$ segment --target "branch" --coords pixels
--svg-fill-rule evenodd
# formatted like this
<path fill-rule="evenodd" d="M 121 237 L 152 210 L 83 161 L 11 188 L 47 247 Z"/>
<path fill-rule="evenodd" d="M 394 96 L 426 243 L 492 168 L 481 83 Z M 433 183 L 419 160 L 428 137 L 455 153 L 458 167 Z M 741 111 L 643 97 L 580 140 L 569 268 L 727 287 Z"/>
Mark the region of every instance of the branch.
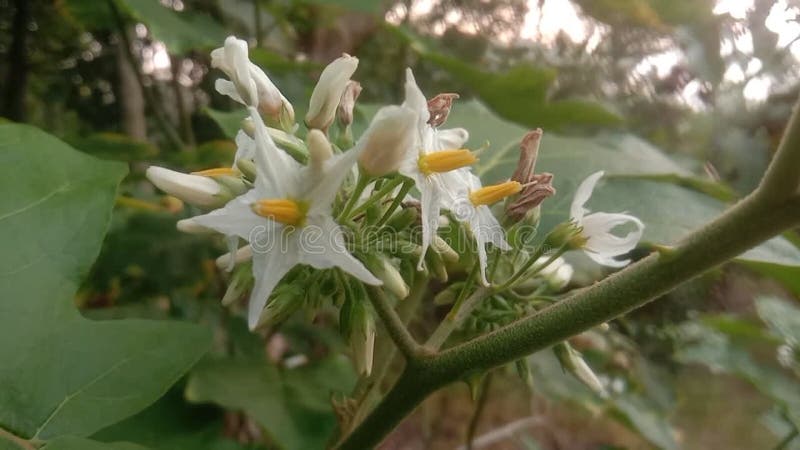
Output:
<path fill-rule="evenodd" d="M 411 335 L 403 322 L 392 307 L 386 295 L 380 287 L 369 287 L 369 297 L 377 313 L 395 344 L 400 351 L 407 360 L 416 359 L 421 352 L 422 348 Z"/>
<path fill-rule="evenodd" d="M 800 118 L 796 112 L 792 117 L 778 151 L 759 188 L 715 220 L 688 236 L 669 253 L 655 253 L 594 285 L 588 289 L 580 290 L 564 300 L 496 331 L 435 355 L 423 356 L 409 361 L 399 380 L 373 412 L 343 441 L 339 448 L 343 450 L 373 448 L 408 414 L 433 391 L 472 373 L 479 373 L 546 348 L 571 336 L 637 308 L 689 280 L 800 223 L 800 197 L 796 192 L 800 170 Z"/>

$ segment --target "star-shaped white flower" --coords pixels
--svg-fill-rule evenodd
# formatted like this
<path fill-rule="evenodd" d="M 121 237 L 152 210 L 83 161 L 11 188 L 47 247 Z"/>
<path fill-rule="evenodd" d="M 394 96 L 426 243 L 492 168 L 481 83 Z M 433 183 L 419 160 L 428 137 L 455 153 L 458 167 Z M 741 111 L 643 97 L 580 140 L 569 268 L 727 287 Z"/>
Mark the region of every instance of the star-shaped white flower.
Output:
<path fill-rule="evenodd" d="M 468 224 L 477 244 L 481 283 L 487 287 L 489 283 L 486 277 L 487 258 L 486 245 L 490 243 L 504 251 L 511 250 L 505 238 L 504 230 L 491 211 L 488 205 L 496 202 L 509 195 L 513 195 L 521 190 L 521 185 L 517 182 L 511 181 L 483 188 L 479 178 L 471 173 L 464 173 L 463 178 L 464 187 L 460 189 L 457 198 L 451 207 L 451 211 L 457 220 Z"/>
<path fill-rule="evenodd" d="M 287 272 L 297 264 L 306 264 L 318 269 L 337 267 L 368 284 L 381 285 L 380 281 L 347 251 L 343 238 L 343 232 L 331 215 L 332 204 L 341 183 L 349 173 L 358 156 L 359 148 L 332 157 L 323 163 L 321 173 L 312 173 L 311 166 L 303 166 L 275 146 L 255 108 L 249 107 L 255 127 L 256 160 L 256 177 L 254 189 L 232 200 L 222 208 L 193 219 L 196 223 L 224 234 L 237 236 L 249 241 L 253 254 L 253 274 L 256 282 L 249 301 L 248 322 L 251 329 L 256 328 L 262 311 L 272 291 Z"/>
<path fill-rule="evenodd" d="M 643 234 L 644 224 L 637 218 L 628 214 L 599 212 L 588 214 L 590 211 L 583 206 L 591 196 L 594 188 L 599 179 L 604 175 L 604 171 L 599 171 L 586 178 L 579 186 L 575 194 L 570 210 L 571 219 L 580 230 L 580 235 L 585 241 L 582 248 L 587 255 L 597 263 L 611 267 L 622 267 L 630 263 L 630 259 L 622 260 L 614 259 L 618 256 L 625 255 L 636 247 Z M 632 224 L 637 228 L 623 237 L 616 236 L 610 232 L 616 227 L 628 223 Z"/>
<path fill-rule="evenodd" d="M 468 172 L 468 166 L 478 160 L 470 151 L 461 148 L 468 139 L 468 133 L 465 129 L 437 130 L 428 123 L 430 116 L 426 98 L 417 85 L 411 70 L 407 69 L 406 73 L 405 96 L 404 106 L 417 113 L 416 143 L 406 156 L 398 169 L 400 173 L 414 180 L 415 184 L 421 195 L 422 253 L 419 263 L 419 268 L 423 267 L 425 254 L 437 230 L 441 208 L 450 209 L 457 198 L 457 191 L 464 187 L 465 176 Z"/>

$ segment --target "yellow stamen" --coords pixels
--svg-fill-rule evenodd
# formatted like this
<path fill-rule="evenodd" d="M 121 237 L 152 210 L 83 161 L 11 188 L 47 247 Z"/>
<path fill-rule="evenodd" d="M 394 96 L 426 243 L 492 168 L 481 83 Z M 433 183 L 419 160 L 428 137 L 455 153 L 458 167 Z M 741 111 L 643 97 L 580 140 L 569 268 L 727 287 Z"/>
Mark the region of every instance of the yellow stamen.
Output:
<path fill-rule="evenodd" d="M 190 173 L 193 175 L 196 175 L 212 177 L 217 176 L 239 176 L 240 172 L 235 168 L 223 167 L 218 168 L 214 168 L 195 172 Z"/>
<path fill-rule="evenodd" d="M 475 206 L 484 205 L 489 205 L 501 200 L 508 196 L 516 194 L 522 189 L 522 185 L 516 181 L 508 181 L 506 182 L 490 186 L 483 187 L 469 193 L 470 200 Z"/>
<path fill-rule="evenodd" d="M 471 165 L 478 161 L 475 155 L 470 151 L 466 149 L 456 149 L 454 150 L 444 150 L 432 152 L 420 157 L 418 163 L 420 171 L 425 175 L 429 175 L 435 172 L 446 172 Z"/>
<path fill-rule="evenodd" d="M 298 226 L 304 222 L 308 208 L 305 203 L 289 199 L 261 199 L 252 204 L 252 208 L 253 212 L 263 217 L 268 218 L 286 225 Z"/>

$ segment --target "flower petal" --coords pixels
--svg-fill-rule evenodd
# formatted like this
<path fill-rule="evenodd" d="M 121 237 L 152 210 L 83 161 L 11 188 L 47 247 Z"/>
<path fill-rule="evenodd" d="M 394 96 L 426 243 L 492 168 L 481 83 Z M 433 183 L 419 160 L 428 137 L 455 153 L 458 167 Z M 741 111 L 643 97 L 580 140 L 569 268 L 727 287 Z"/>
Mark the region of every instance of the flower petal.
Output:
<path fill-rule="evenodd" d="M 423 126 L 428 126 L 427 123 L 430 117 L 426 98 L 418 86 L 412 71 L 410 68 L 406 68 L 405 99 L 403 106 L 407 106 L 417 113 L 419 117 L 419 127 L 421 130 Z"/>
<path fill-rule="evenodd" d="M 265 226 L 267 220 L 253 213 L 250 205 L 259 198 L 255 190 L 251 190 L 246 193 L 230 201 L 223 207 L 206 214 L 193 217 L 193 222 L 197 225 L 212 229 L 225 235 L 236 235 L 250 242 L 252 232 L 256 228 Z"/>
<path fill-rule="evenodd" d="M 363 148 L 357 147 L 343 153 L 334 155 L 326 161 L 323 166 L 322 175 L 318 180 L 311 180 L 315 183 L 309 193 L 302 194 L 309 200 L 310 204 L 309 214 L 314 214 L 329 213 L 331 208 L 332 203 L 339 190 L 340 186 L 344 180 L 350 173 Z"/>
<path fill-rule="evenodd" d="M 377 278 L 357 259 L 350 254 L 345 245 L 343 231 L 335 221 L 328 215 L 319 215 L 308 218 L 308 224 L 299 232 L 298 241 L 300 262 L 318 269 L 337 267 L 352 275 L 363 282 L 372 285 L 382 285 L 381 281 Z"/>
<path fill-rule="evenodd" d="M 506 241 L 504 230 L 491 212 L 490 208 L 484 205 L 475 208 L 473 213 L 470 217 L 468 222 L 473 235 L 476 240 L 479 261 L 481 282 L 485 286 L 489 285 L 486 275 L 487 259 L 486 245 L 491 243 L 502 250 L 509 250 L 510 247 Z"/>
<path fill-rule="evenodd" d="M 467 130 L 463 128 L 451 128 L 453 129 L 434 130 L 434 143 L 435 141 L 434 150 L 453 149 L 458 149 L 463 148 L 464 144 L 469 140 L 469 134 Z"/>
<path fill-rule="evenodd" d="M 420 174 L 416 179 L 417 183 L 416 185 L 421 194 L 421 213 L 422 233 L 421 254 L 417 269 L 422 271 L 425 266 L 424 260 L 427 251 L 438 228 L 441 209 L 441 194 L 435 178 L 429 177 L 425 177 Z"/>
<path fill-rule="evenodd" d="M 604 171 L 598 171 L 589 176 L 578 186 L 570 208 L 570 215 L 573 220 L 577 222 L 580 222 L 584 215 L 589 211 L 584 208 L 584 204 L 588 201 L 591 196 L 595 186 L 599 179 L 604 175 Z"/>
<path fill-rule="evenodd" d="M 297 189 L 300 185 L 299 173 L 302 166 L 291 158 L 287 153 L 277 147 L 270 136 L 267 129 L 256 108 L 250 106 L 249 110 L 254 126 L 256 151 L 255 158 L 257 173 L 255 184 L 260 197 L 283 198 L 290 196 L 296 196 L 300 192 L 289 192 L 292 188 Z"/>
<path fill-rule="evenodd" d="M 275 248 L 270 251 L 264 253 L 254 252 L 253 259 L 253 274 L 255 282 L 250 298 L 248 308 L 248 325 L 251 331 L 255 329 L 262 311 L 267 303 L 271 293 L 280 281 L 297 263 L 297 254 L 294 252 L 284 252 L 279 248 Z"/>

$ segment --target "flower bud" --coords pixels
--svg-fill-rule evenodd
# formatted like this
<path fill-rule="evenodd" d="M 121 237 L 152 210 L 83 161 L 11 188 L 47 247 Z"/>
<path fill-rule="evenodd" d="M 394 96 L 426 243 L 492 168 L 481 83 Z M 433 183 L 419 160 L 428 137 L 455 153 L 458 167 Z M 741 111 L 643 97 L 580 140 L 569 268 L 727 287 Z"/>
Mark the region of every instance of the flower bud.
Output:
<path fill-rule="evenodd" d="M 214 230 L 206 227 L 199 224 L 192 218 L 188 218 L 180 220 L 176 223 L 176 227 L 179 231 L 190 234 L 211 234 L 218 233 Z"/>
<path fill-rule="evenodd" d="M 546 236 L 543 245 L 554 249 L 561 248 L 566 246 L 569 249 L 581 249 L 585 243 L 586 239 L 581 236 L 580 229 L 574 222 L 570 221 L 568 222 L 563 222 L 555 226 L 551 232 Z"/>
<path fill-rule="evenodd" d="M 542 269 L 539 274 L 545 279 L 551 290 L 558 291 L 564 288 L 571 280 L 575 269 L 562 258 L 558 257 L 550 264 Z M 542 264 L 549 258 L 545 256 L 542 256 L 536 261 L 535 266 Z"/>
<path fill-rule="evenodd" d="M 458 253 L 442 238 L 438 235 L 434 235 L 431 243 L 431 247 L 438 253 L 446 263 L 452 264 L 458 262 L 459 258 L 460 258 Z"/>
<path fill-rule="evenodd" d="M 349 341 L 357 371 L 360 374 L 368 376 L 371 374 L 374 352 L 375 330 L 375 321 L 373 315 L 364 301 L 354 301 L 352 304 L 350 322 L 349 337 Z"/>
<path fill-rule="evenodd" d="M 234 271 L 232 275 L 226 291 L 221 301 L 222 306 L 229 306 L 242 297 L 242 294 L 249 288 L 253 281 L 252 268 L 252 264 L 244 264 L 237 267 Z"/>
<path fill-rule="evenodd" d="M 315 176 L 321 176 L 324 164 L 327 160 L 331 158 L 333 154 L 331 145 L 324 133 L 321 130 L 313 129 L 308 132 L 308 134 L 306 138 L 309 156 L 309 164 Z"/>
<path fill-rule="evenodd" d="M 393 230 L 398 231 L 404 230 L 419 220 L 419 212 L 417 208 L 403 208 L 403 209 L 393 214 L 386 223 L 386 227 Z"/>
<path fill-rule="evenodd" d="M 353 121 L 353 113 L 356 101 L 362 90 L 361 83 L 350 79 L 347 84 L 340 100 L 337 112 L 339 122 L 342 127 L 345 128 L 349 127 Z"/>
<path fill-rule="evenodd" d="M 224 196 L 225 192 L 218 182 L 209 177 L 197 175 L 186 174 L 157 166 L 150 166 L 146 171 L 146 177 L 157 187 L 168 194 L 176 197 L 190 204 L 202 207 L 217 207 L 222 205 L 227 202 L 230 198 Z"/>
<path fill-rule="evenodd" d="M 405 298 L 409 295 L 409 287 L 406 283 L 401 274 L 394 266 L 388 258 L 381 257 L 381 264 L 377 271 L 374 272 L 377 277 L 383 282 L 383 287 L 394 295 L 397 299 L 401 300 Z"/>
<path fill-rule="evenodd" d="M 233 254 L 230 252 L 222 255 L 216 259 L 216 264 L 218 268 L 225 269 L 234 265 L 238 265 L 251 259 L 253 254 L 251 245 L 247 245 L 240 248 Z"/>
<path fill-rule="evenodd" d="M 303 291 L 301 287 L 287 284 L 280 286 L 273 291 L 272 297 L 262 311 L 258 319 L 255 329 L 273 327 L 281 323 L 287 319 L 302 306 L 302 301 Z"/>
<path fill-rule="evenodd" d="M 395 106 L 387 106 L 379 110 L 376 114 L 367 130 L 357 143 L 357 147 L 364 147 L 359 157 L 360 166 L 366 173 L 372 176 L 380 176 L 396 171 L 413 146 L 416 139 L 416 128 L 417 116 L 415 112 L 407 107 Z"/>
<path fill-rule="evenodd" d="M 337 108 L 350 78 L 356 70 L 358 63 L 358 58 L 344 54 L 332 62 L 324 69 L 312 93 L 308 111 L 305 118 L 306 125 L 310 128 L 325 130 L 330 126 L 334 119 Z"/>
<path fill-rule="evenodd" d="M 558 359 L 563 369 L 571 373 L 594 392 L 603 397 L 607 397 L 608 393 L 603 385 L 596 375 L 585 361 L 579 352 L 575 350 L 566 342 L 561 342 L 553 347 L 554 354 Z"/>

